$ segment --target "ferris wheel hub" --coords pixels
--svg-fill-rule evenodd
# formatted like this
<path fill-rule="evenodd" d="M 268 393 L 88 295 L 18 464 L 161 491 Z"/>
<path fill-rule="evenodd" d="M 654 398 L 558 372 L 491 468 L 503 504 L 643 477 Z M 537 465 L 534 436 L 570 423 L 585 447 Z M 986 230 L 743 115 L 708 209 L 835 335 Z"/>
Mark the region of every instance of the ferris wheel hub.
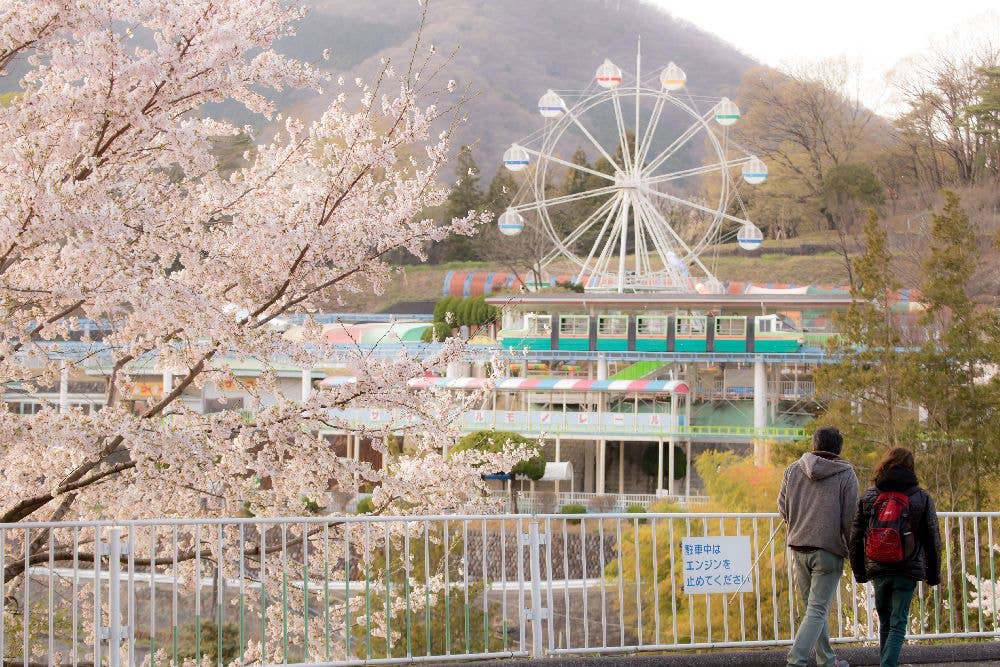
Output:
<path fill-rule="evenodd" d="M 643 181 L 640 173 L 628 172 L 617 170 L 614 175 L 614 181 L 615 187 L 619 190 L 638 190 L 643 187 Z"/>

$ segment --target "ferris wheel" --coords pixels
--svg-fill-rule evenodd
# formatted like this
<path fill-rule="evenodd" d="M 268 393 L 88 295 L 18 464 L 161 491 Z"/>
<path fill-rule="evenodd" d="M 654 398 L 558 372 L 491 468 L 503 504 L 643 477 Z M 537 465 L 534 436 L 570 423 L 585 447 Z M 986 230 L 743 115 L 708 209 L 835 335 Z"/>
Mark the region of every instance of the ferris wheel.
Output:
<path fill-rule="evenodd" d="M 527 224 L 539 225 L 554 245 L 541 264 L 551 274 L 569 269 L 586 290 L 628 292 L 642 291 L 719 292 L 722 286 L 706 265 L 705 252 L 734 231 L 740 247 L 748 250 L 760 247 L 764 235 L 747 217 L 739 191 L 740 182 L 757 185 L 767 180 L 767 167 L 760 159 L 741 150 L 728 136 L 728 128 L 739 120 L 740 110 L 731 99 L 696 97 L 686 90 L 687 74 L 673 62 L 643 81 L 638 52 L 635 75 L 627 80 L 619 67 L 607 59 L 597 68 L 593 82 L 584 91 L 546 91 L 537 104 L 545 126 L 507 149 L 502 159 L 506 169 L 527 174 L 511 206 L 498 217 L 498 228 L 504 235 L 518 235 Z M 593 164 L 572 157 L 579 147 L 596 158 Z"/>

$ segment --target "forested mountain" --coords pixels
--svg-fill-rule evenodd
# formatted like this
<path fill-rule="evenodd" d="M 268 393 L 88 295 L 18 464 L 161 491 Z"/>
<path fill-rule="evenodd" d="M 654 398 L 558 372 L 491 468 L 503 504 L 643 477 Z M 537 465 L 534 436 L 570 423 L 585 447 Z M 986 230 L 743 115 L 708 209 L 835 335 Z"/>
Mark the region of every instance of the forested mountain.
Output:
<path fill-rule="evenodd" d="M 458 131 L 457 144 L 472 144 L 474 156 L 489 178 L 507 145 L 540 127 L 536 100 L 548 89 L 582 89 L 592 81 L 596 67 L 608 57 L 628 71 L 634 70 L 637 38 L 642 37 L 643 70 L 651 72 L 673 60 L 687 71 L 691 91 L 710 96 L 735 95 L 742 76 L 755 62 L 718 38 L 651 5 L 632 0 L 432 0 L 421 44 L 432 45 L 442 58 L 458 49 L 442 76 L 472 88 L 477 94 L 467 107 L 468 122 Z M 280 48 L 290 55 L 327 67 L 334 75 L 364 76 L 376 71 L 382 58 L 390 58 L 401 68 L 409 60 L 422 8 L 415 0 L 309 0 L 310 14 L 300 25 L 298 35 L 281 41 Z M 317 114 L 325 104 L 323 97 L 297 92 L 279 97 L 282 108 L 309 116 Z M 330 61 L 322 61 L 323 49 L 331 49 Z"/>

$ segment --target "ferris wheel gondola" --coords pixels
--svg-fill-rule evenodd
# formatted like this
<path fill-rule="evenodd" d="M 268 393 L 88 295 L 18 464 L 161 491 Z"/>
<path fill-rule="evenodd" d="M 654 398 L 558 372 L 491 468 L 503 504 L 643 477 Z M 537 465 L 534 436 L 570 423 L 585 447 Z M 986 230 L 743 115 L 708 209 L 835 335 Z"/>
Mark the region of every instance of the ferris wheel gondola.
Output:
<path fill-rule="evenodd" d="M 508 147 L 502 162 L 508 170 L 530 174 L 518 199 L 497 219 L 501 233 L 514 236 L 528 224 L 539 225 L 553 242 L 553 249 L 544 259 L 543 268 L 570 266 L 587 290 L 619 291 L 660 290 L 685 292 L 721 289 L 701 255 L 719 241 L 724 229 L 737 228 L 738 243 L 744 248 L 759 247 L 764 235 L 748 218 L 731 214 L 732 202 L 742 203 L 737 190 L 740 181 L 755 186 L 767 180 L 767 167 L 758 157 L 741 152 L 728 135 L 728 128 L 740 120 L 740 110 L 733 100 L 697 98 L 687 90 L 687 74 L 672 61 L 649 81 L 642 80 L 638 55 L 634 79 L 608 58 L 597 67 L 592 85 L 583 91 L 546 91 L 538 100 L 538 111 L 546 122 L 541 131 Z M 569 173 L 578 175 L 587 187 L 553 196 L 554 182 Z M 598 162 L 583 165 L 570 157 L 581 143 Z M 682 131 L 670 133 L 664 120 L 668 115 L 673 126 L 687 125 Z M 691 148 L 698 140 L 705 144 L 701 153 Z"/>

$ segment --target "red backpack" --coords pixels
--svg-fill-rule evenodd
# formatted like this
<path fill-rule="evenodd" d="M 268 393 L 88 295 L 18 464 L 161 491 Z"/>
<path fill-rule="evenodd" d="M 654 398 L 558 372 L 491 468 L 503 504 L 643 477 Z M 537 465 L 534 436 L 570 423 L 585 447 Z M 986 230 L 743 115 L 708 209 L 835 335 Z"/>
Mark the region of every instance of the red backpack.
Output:
<path fill-rule="evenodd" d="M 874 503 L 865 540 L 865 552 L 868 559 L 878 563 L 901 563 L 912 555 L 912 539 L 910 519 L 910 499 L 907 494 L 899 492 L 880 492 Z"/>

